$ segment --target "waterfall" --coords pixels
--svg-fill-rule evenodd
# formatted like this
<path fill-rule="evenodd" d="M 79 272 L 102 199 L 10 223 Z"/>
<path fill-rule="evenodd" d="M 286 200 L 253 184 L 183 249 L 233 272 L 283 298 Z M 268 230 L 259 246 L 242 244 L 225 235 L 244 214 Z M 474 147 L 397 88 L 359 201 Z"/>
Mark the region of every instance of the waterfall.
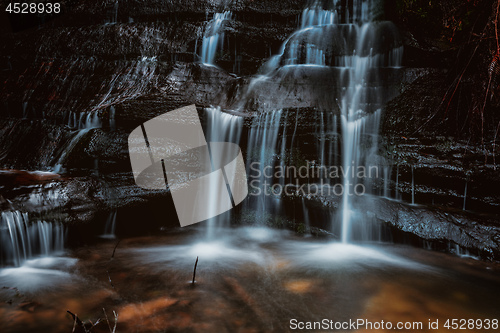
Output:
<path fill-rule="evenodd" d="M 247 172 L 250 188 L 250 205 L 256 210 L 259 217 L 265 218 L 267 214 L 277 213 L 279 210 L 279 200 L 272 193 L 274 178 L 267 170 L 274 170 L 276 165 L 278 165 L 278 158 L 283 158 L 282 150 L 279 149 L 279 138 L 286 139 L 281 126 L 282 110 L 271 112 L 264 112 L 254 118 L 249 134 L 247 152 Z M 285 146 L 284 142 L 281 146 Z"/>
<path fill-rule="evenodd" d="M 341 216 L 341 241 L 346 242 L 352 241 L 352 225 L 355 221 L 356 209 L 356 186 L 367 186 L 365 179 L 356 174 L 361 166 L 366 170 L 374 161 L 377 149 L 377 137 L 383 103 L 385 95 L 379 74 L 380 68 L 397 68 L 401 66 L 402 48 L 398 42 L 398 34 L 391 22 L 374 22 L 376 2 L 355 0 L 350 8 L 340 1 L 335 1 L 331 8 L 324 9 L 321 2 L 315 1 L 302 13 L 301 29 L 292 36 L 284 47 L 281 57 L 281 65 L 301 65 L 332 66 L 339 69 L 340 73 L 338 81 L 339 86 L 343 87 L 340 98 L 340 119 L 342 138 L 341 152 L 342 166 L 346 176 L 343 177 L 343 186 Z"/>
<path fill-rule="evenodd" d="M 110 22 L 108 23 L 115 24 L 118 22 L 118 9 L 119 5 L 118 1 L 116 1 L 113 6 L 113 7 L 110 11 Z"/>
<path fill-rule="evenodd" d="M 23 114 L 23 118 L 26 119 L 28 115 L 27 109 L 28 111 L 28 102 L 26 101 L 22 103 Z"/>
<path fill-rule="evenodd" d="M 365 114 L 358 118 L 351 115 L 353 109 L 348 104 L 350 101 L 343 100 L 341 128 L 342 130 L 342 168 L 347 176 L 343 177 L 343 184 L 341 216 L 341 238 L 343 242 L 348 242 L 352 240 L 352 224 L 357 223 L 361 228 L 360 235 L 369 233 L 363 229 L 363 224 L 369 229 L 368 221 L 360 221 L 356 216 L 358 209 L 356 202 L 358 198 L 358 193 L 366 192 L 369 185 L 365 176 L 358 177 L 358 170 L 364 170 L 370 172 L 373 167 L 374 157 L 377 150 L 377 135 L 381 114 L 380 109 L 371 114 Z M 376 174 L 374 178 L 378 178 L 378 166 L 376 166 Z"/>
<path fill-rule="evenodd" d="M 301 29 L 303 29 L 314 26 L 328 25 L 332 25 L 338 22 L 338 14 L 336 10 L 332 11 L 333 10 L 327 10 L 323 9 L 319 2 L 315 2 L 312 6 L 305 9 L 302 14 L 301 23 Z"/>
<path fill-rule="evenodd" d="M 206 123 L 205 129 L 206 135 L 206 140 L 209 146 L 211 142 L 231 142 L 239 145 L 243 126 L 243 118 L 238 116 L 229 114 L 221 111 L 220 107 L 204 108 L 204 115 Z M 213 240 L 215 237 L 215 229 L 229 226 L 230 216 L 227 212 L 209 219 L 206 223 L 207 229 L 206 235 L 209 240 Z M 217 200 L 217 195 L 213 195 L 210 199 Z M 218 188 L 216 185 L 214 188 Z"/>
<path fill-rule="evenodd" d="M 115 235 L 116 228 L 117 210 L 113 210 L 115 211 L 110 212 L 105 225 L 104 232 L 100 237 L 105 238 L 112 239 L 116 238 L 116 233 Z"/>
<path fill-rule="evenodd" d="M 76 134 L 69 142 L 64 148 L 59 158 L 53 168 L 54 173 L 59 173 L 64 171 L 63 164 L 66 160 L 68 155 L 78 143 L 92 128 L 85 128 L 83 129 L 78 131 Z"/>
<path fill-rule="evenodd" d="M 94 128 L 98 128 L 102 127 L 102 123 L 98 111 L 82 112 L 78 115 L 74 112 L 69 112 L 68 126 L 72 128 L 76 128 L 80 130 Z"/>
<path fill-rule="evenodd" d="M 153 46 L 146 44 L 144 47 L 143 54 L 138 59 L 131 63 L 124 63 L 116 72 L 108 83 L 102 85 L 100 93 L 102 96 L 100 102 L 93 107 L 93 111 L 105 108 L 124 101 L 136 98 L 148 91 L 149 86 L 153 81 L 158 64 L 156 54 L 157 50 Z M 143 39 L 152 43 L 150 40 L 158 39 L 157 32 L 146 30 L 143 35 Z"/>
<path fill-rule="evenodd" d="M 382 68 L 398 68 L 401 64 L 401 49 L 394 44 L 389 44 L 389 49 L 382 53 L 374 53 L 384 51 L 379 48 L 383 41 L 387 43 L 382 37 L 391 36 L 396 39 L 396 33 L 388 22 L 372 22 L 369 15 L 362 14 L 360 24 L 347 24 L 350 30 L 356 30 L 353 55 L 345 55 L 339 60 L 340 65 L 344 65 L 346 73 L 345 78 L 348 78 L 348 84 L 343 84 L 346 88 L 342 98 L 341 106 L 343 151 L 342 156 L 342 165 L 345 170 L 362 167 L 366 169 L 375 162 L 373 157 L 376 153 L 378 142 L 378 132 L 382 108 L 384 101 L 383 84 L 378 74 Z M 348 190 L 351 185 L 348 177 L 344 178 L 344 191 L 342 201 L 342 241 L 347 242 L 351 240 L 351 231 L 356 198 Z M 385 30 L 390 29 L 390 33 L 380 34 L 376 33 L 379 26 Z M 353 177 L 356 184 L 362 184 L 364 181 L 358 177 Z M 354 2 L 354 12 L 359 12 L 357 6 L 358 2 Z M 362 7 L 365 3 L 372 5 L 370 1 L 361 3 Z M 366 9 L 362 8 L 361 13 L 365 13 Z"/>
<path fill-rule="evenodd" d="M 338 147 L 336 141 L 338 136 L 337 127 L 337 115 L 330 112 L 325 112 L 323 111 L 319 113 L 320 122 L 317 125 L 317 135 L 319 139 L 319 143 L 317 146 L 319 166 L 328 166 L 337 165 Z"/>
<path fill-rule="evenodd" d="M 79 129 L 73 137 L 63 149 L 61 154 L 59 158 L 53 168 L 54 172 L 58 173 L 63 171 L 63 164 L 66 160 L 68 155 L 72 150 L 78 143 L 89 131 L 93 129 L 102 127 L 102 122 L 99 116 L 99 111 L 91 111 L 89 112 L 81 112 L 78 118 L 76 113 L 72 112 L 71 111 L 69 115 L 68 126 L 74 128 Z"/>
<path fill-rule="evenodd" d="M 205 108 L 207 138 L 207 142 L 231 142 L 239 144 L 243 125 L 243 118 L 238 116 L 232 115 L 221 111 L 220 107 L 215 108 Z"/>
<path fill-rule="evenodd" d="M 29 222 L 28 214 L 17 211 L 7 211 L 1 213 L 0 226 L 0 266 L 12 265 L 16 266 L 20 266 L 27 260 L 37 256 L 48 256 L 60 252 L 64 250 L 65 235 L 64 228 L 60 223 L 50 223 L 43 221 Z"/>
<path fill-rule="evenodd" d="M 260 105 L 261 114 L 257 116 L 249 133 L 247 163 L 260 162 L 258 170 L 249 170 L 249 181 L 261 184 L 264 180 L 263 167 L 276 165 L 278 159 L 284 160 L 283 150 L 279 151 L 279 135 L 285 140 L 286 124 L 280 127 L 280 121 L 287 113 L 282 111 L 279 104 L 274 110 L 270 107 L 280 101 L 274 96 L 282 92 L 290 94 L 296 93 L 293 89 L 285 90 L 278 83 L 276 91 L 269 91 L 260 87 L 269 87 L 278 80 L 289 77 L 304 77 L 311 72 L 313 76 L 323 72 L 333 79 L 329 94 L 335 97 L 338 110 L 323 107 L 319 102 L 310 106 L 317 108 L 319 122 L 316 130 L 319 140 L 316 148 L 318 164 L 327 166 L 339 165 L 345 174 L 341 180 L 342 189 L 339 219 L 341 227 L 341 238 L 344 243 L 372 234 L 361 214 L 364 201 L 358 198 L 357 192 L 371 193 L 371 181 L 363 175 L 358 175 L 359 168 L 369 169 L 376 166 L 376 177 L 379 177 L 378 167 L 388 164 L 378 154 L 378 134 L 383 105 L 394 93 L 385 81 L 401 68 L 403 47 L 396 27 L 390 22 L 378 20 L 380 6 L 377 1 L 367 0 L 334 0 L 328 3 L 316 0 L 309 3 L 302 13 L 298 29 L 284 42 L 279 54 L 270 58 L 259 70 L 261 74 L 251 81 L 237 108 L 244 108 L 248 101 Z M 276 204 L 270 204 L 272 196 L 260 196 L 256 205 L 258 212 L 277 212 Z M 390 180 L 390 169 L 385 169 L 385 179 Z M 383 194 L 390 195 L 387 186 Z M 340 145 L 336 141 L 337 134 L 340 138 Z M 259 184 L 260 191 L 266 190 Z M 340 154 L 340 161 L 335 160 Z"/>
<path fill-rule="evenodd" d="M 116 119 L 115 121 L 116 110 L 114 106 L 115 105 L 111 105 L 109 109 L 109 124 L 111 132 L 116 130 Z"/>
<path fill-rule="evenodd" d="M 232 13 L 229 11 L 225 11 L 221 13 L 215 13 L 213 18 L 208 24 L 203 39 L 202 46 L 201 63 L 208 65 L 214 65 L 215 61 L 216 53 L 218 48 L 222 49 L 224 37 L 223 26 L 224 21 L 232 19 Z"/>
<path fill-rule="evenodd" d="M 372 0 L 354 0 L 352 4 L 355 15 L 350 15 L 348 7 L 343 0 L 334 0 L 328 9 L 323 9 L 322 1 L 315 1 L 303 11 L 299 30 L 294 33 L 285 41 L 278 56 L 271 58 L 266 65 L 267 71 L 274 70 L 281 66 L 301 65 L 312 66 L 324 66 L 355 69 L 356 79 L 367 78 L 370 70 L 376 67 L 397 68 L 401 66 L 403 48 L 400 41 L 398 31 L 391 22 L 381 21 L 373 21 L 375 5 Z M 353 78 L 348 74 L 348 78 Z"/>

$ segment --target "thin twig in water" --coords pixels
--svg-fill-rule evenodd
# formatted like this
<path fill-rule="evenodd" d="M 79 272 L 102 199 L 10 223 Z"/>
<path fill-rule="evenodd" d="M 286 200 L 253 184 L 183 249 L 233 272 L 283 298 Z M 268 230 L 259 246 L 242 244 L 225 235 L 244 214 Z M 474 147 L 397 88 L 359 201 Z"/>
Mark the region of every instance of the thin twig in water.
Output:
<path fill-rule="evenodd" d="M 116 312 L 114 310 L 113 312 L 115 320 L 114 326 L 112 329 L 106 311 L 103 307 L 103 312 L 104 312 L 110 333 L 114 333 L 116 332 L 116 328 L 118 319 L 118 316 Z"/>
<path fill-rule="evenodd" d="M 107 315 L 105 308 L 103 308 L 103 313 L 104 311 L 105 316 L 108 326 L 109 329 L 111 333 L 113 332 L 110 325 L 108 316 Z"/>
<path fill-rule="evenodd" d="M 108 281 L 109 279 L 110 285 L 111 285 L 114 290 L 115 288 L 115 287 L 112 282 L 109 272 L 110 271 L 106 271 L 108 276 Z"/>
<path fill-rule="evenodd" d="M 116 332 L 116 328 L 118 319 L 118 315 L 113 309 L 114 318 L 115 316 L 115 321 L 112 333 L 115 333 Z"/>
<path fill-rule="evenodd" d="M 74 319 L 74 323 L 72 331 L 74 333 L 76 328 L 77 320 L 76 322 L 77 317 L 75 315 Z"/>
<path fill-rule="evenodd" d="M 116 244 L 112 253 L 111 259 L 113 259 L 115 255 L 116 250 L 121 241 L 121 238 Z"/>
<path fill-rule="evenodd" d="M 194 285 L 195 281 L 196 271 L 199 257 L 198 259 L 198 255 L 194 266 L 194 268 L 192 281 L 192 285 Z"/>
<path fill-rule="evenodd" d="M 95 325 L 90 319 L 89 321 L 90 325 L 90 329 L 87 329 L 87 328 L 84 322 L 79 319 L 77 315 L 68 310 L 67 309 L 67 313 L 69 313 L 72 317 L 74 321 L 74 324 L 72 332 L 75 332 L 76 326 L 77 324 L 82 327 L 85 333 L 90 333 L 93 329 L 95 326 L 99 324 L 101 320 L 100 318 L 96 320 Z"/>
<path fill-rule="evenodd" d="M 72 316 L 74 320 L 78 325 L 83 326 L 83 322 L 79 319 L 77 315 L 72 313 L 71 311 L 67 310 L 67 314 L 68 313 Z"/>

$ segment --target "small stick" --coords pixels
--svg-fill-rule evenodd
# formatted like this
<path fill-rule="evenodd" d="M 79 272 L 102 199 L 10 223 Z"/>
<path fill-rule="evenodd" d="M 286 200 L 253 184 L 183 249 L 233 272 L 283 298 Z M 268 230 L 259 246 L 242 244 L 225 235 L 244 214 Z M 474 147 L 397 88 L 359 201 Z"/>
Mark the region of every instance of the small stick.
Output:
<path fill-rule="evenodd" d="M 105 315 L 105 318 L 107 322 L 110 333 L 112 333 L 112 331 L 109 321 L 105 308 L 103 308 L 103 311 Z"/>
<path fill-rule="evenodd" d="M 113 312 L 115 319 L 115 321 L 113 329 L 111 327 L 108 316 L 107 315 L 106 311 L 103 307 L 103 311 L 105 315 L 106 320 L 108 324 L 108 326 L 110 333 L 114 333 L 116 332 L 116 328 L 117 324 L 118 316 L 114 310 Z"/>
<path fill-rule="evenodd" d="M 118 320 L 118 315 L 113 309 L 114 318 L 115 316 L 115 321 L 112 333 L 115 333 L 116 331 L 117 324 Z"/>
<path fill-rule="evenodd" d="M 68 310 L 67 309 L 67 313 L 69 313 L 73 318 L 76 323 L 81 326 L 84 327 L 84 326 L 83 322 L 79 319 L 77 315 Z"/>
<path fill-rule="evenodd" d="M 115 287 L 112 282 L 109 272 L 110 271 L 106 271 L 107 273 L 110 284 L 111 285 L 114 290 L 115 288 Z"/>
<path fill-rule="evenodd" d="M 111 258 L 112 259 L 114 258 L 115 252 L 118 246 L 121 241 L 121 238 L 116 244 L 113 251 Z"/>
<path fill-rule="evenodd" d="M 72 333 L 74 333 L 76 328 L 77 323 L 77 319 L 76 321 L 77 317 L 75 315 L 74 318 L 74 322 L 73 326 Z"/>
<path fill-rule="evenodd" d="M 84 332 L 87 333 L 89 332 L 86 328 L 84 323 L 79 319 L 77 315 L 68 310 L 67 309 L 67 313 L 69 313 L 72 317 L 74 321 L 73 328 L 72 332 L 74 333 L 77 325 L 83 328 Z"/>
<path fill-rule="evenodd" d="M 198 255 L 194 266 L 194 268 L 192 281 L 192 285 L 194 285 L 195 281 L 195 278 L 196 272 L 198 261 Z"/>

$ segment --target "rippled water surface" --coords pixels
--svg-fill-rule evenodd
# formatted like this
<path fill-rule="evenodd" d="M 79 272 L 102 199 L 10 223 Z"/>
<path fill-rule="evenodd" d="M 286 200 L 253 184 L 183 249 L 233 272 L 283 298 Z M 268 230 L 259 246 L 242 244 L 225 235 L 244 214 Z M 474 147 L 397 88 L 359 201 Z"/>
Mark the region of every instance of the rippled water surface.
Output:
<path fill-rule="evenodd" d="M 74 322 L 67 310 L 77 314 L 84 322 L 103 320 L 95 328 L 94 332 L 109 332 L 103 308 L 113 326 L 114 321 L 113 310 L 118 314 L 117 332 L 277 332 L 290 330 L 290 320 L 317 321 L 327 318 L 336 321 L 363 319 L 374 321 L 422 321 L 425 329 L 429 319 L 444 321 L 449 318 L 495 318 L 500 312 L 498 300 L 500 289 L 500 265 L 435 252 L 395 245 L 355 245 L 300 238 L 286 232 L 261 228 L 239 228 L 222 230 L 217 240 L 207 241 L 192 232 L 173 233 L 161 236 L 124 239 L 118 245 L 111 259 L 117 241 L 107 241 L 77 249 L 63 257 L 28 260 L 22 267 L 0 269 L 0 315 L 3 332 L 72 332 Z M 191 282 L 196 256 L 199 260 L 194 287 Z"/>

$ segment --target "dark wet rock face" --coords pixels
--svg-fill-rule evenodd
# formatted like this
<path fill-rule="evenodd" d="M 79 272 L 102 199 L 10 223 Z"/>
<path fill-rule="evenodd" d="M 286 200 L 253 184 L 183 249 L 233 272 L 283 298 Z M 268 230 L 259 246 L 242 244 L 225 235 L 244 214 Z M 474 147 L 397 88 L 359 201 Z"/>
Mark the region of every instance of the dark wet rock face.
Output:
<path fill-rule="evenodd" d="M 63 14 L 45 19 L 4 20 L 0 56 L 0 167 L 5 169 L 59 171 L 63 176 L 23 174 L 12 170 L 0 173 L 1 209 L 20 209 L 36 216 L 58 219 L 76 225 L 86 221 L 95 231 L 80 229 L 81 233 L 95 234 L 108 213 L 116 209 L 139 220 L 146 208 L 151 227 L 176 225 L 175 213 L 168 192 L 144 190 L 135 185 L 128 156 L 127 137 L 132 130 L 147 120 L 186 105 L 196 104 L 202 117 L 202 107 L 219 106 L 229 113 L 245 116 L 241 145 L 246 154 L 248 134 L 254 124 L 253 117 L 267 110 L 284 109 L 280 127 L 288 127 L 288 140 L 294 135 L 296 148 L 284 150 L 284 158 L 300 166 L 316 159 L 316 146 L 320 138 L 318 127 L 326 111 L 340 115 L 338 96 L 344 87 L 338 85 L 340 71 L 334 67 L 304 70 L 287 66 L 286 49 L 278 70 L 259 80 L 258 75 L 266 71 L 270 56 L 279 54 L 283 43 L 297 29 L 306 1 L 244 0 L 238 1 L 179 0 L 101 1 L 63 1 Z M 460 111 L 452 122 L 441 122 L 447 115 L 442 109 L 456 76 L 462 70 L 453 62 L 459 53 L 461 31 L 448 43 L 449 31 L 438 34 L 415 30 L 413 12 L 402 12 L 400 0 L 392 10 L 387 10 L 387 17 L 398 25 L 404 46 L 403 68 L 381 71 L 378 79 L 390 93 L 381 100 L 393 99 L 385 107 L 378 153 L 393 165 L 388 190 L 393 198 L 432 206 L 427 209 L 386 201 L 374 210 L 379 220 L 426 240 L 447 241 L 481 252 L 488 258 L 498 258 L 498 217 L 500 180 L 497 166 L 500 153 L 498 139 L 491 136 L 493 125 L 498 123 L 496 116 L 489 117 L 483 142 L 458 135 L 462 121 L 481 114 L 465 96 L 477 82 L 471 71 L 481 72 L 480 60 L 465 73 L 462 99 L 450 101 L 450 106 L 467 105 L 474 112 Z M 226 10 L 232 10 L 232 19 L 224 22 L 224 47 L 217 49 L 214 67 L 200 63 L 202 41 L 210 19 Z M 312 197 L 304 197 L 312 206 L 339 209 L 339 198 Z M 325 65 L 331 66 L 337 54 L 352 54 L 352 45 L 338 45 L 328 53 Z M 334 128 L 326 140 L 338 148 L 343 143 L 339 128 Z M 328 229 L 327 217 L 317 213 L 318 228 Z M 380 195 L 385 185 L 375 180 L 373 192 Z M 478 133 L 477 123 L 468 124 L 467 133 Z M 118 231 L 124 234 L 134 234 L 134 227 L 130 226 Z M 456 2 L 449 0 L 440 5 L 439 15 L 443 15 L 445 6 Z M 495 108 L 496 96 L 488 100 L 487 109 Z M 338 163 L 341 158 L 337 150 L 330 157 Z M 465 207 L 466 213 L 446 213 L 447 209 L 458 211 Z M 286 202 L 287 215 L 296 204 Z M 486 214 L 479 219 L 472 211 Z M 308 36 L 294 36 L 299 42 Z M 483 63 L 487 52 L 480 51 Z"/>
<path fill-rule="evenodd" d="M 57 149 L 69 138 L 68 133 L 58 126 L 55 126 L 42 121 L 14 118 L 8 118 L 0 121 L 0 139 L 2 162 L 3 168 L 25 168 L 29 170 L 43 170 L 44 167 L 51 164 L 56 157 Z"/>
<path fill-rule="evenodd" d="M 434 213 L 423 212 L 418 208 L 394 207 L 393 211 L 401 217 L 396 220 L 388 214 L 384 220 L 427 239 L 432 238 L 447 239 L 461 246 L 475 248 L 498 255 L 498 215 L 500 203 L 499 188 L 497 124 L 499 120 L 497 110 L 498 104 L 491 81 L 496 78 L 487 72 L 496 46 L 488 42 L 494 35 L 494 31 L 488 23 L 493 21 L 484 18 L 494 15 L 493 1 L 475 2 L 463 2 L 448 0 L 436 3 L 397 1 L 398 5 L 392 9 L 392 14 L 406 6 L 420 6 L 420 18 L 412 12 L 393 18 L 400 25 L 405 41 L 405 62 L 407 66 L 421 67 L 419 75 L 401 87 L 401 94 L 388 103 L 384 111 L 382 153 L 388 157 L 393 165 L 392 170 L 399 170 L 397 179 L 393 173 L 391 185 L 393 196 L 396 192 L 403 201 L 435 206 L 438 210 Z M 441 25 L 442 20 L 432 18 L 447 18 L 448 26 Z M 463 24 L 459 29 L 452 29 L 462 18 Z M 469 20 L 473 16 L 477 23 L 473 28 Z M 471 211 L 479 213 L 481 217 L 470 215 Z"/>
<path fill-rule="evenodd" d="M 63 15 L 53 17 L 45 23 L 35 20 L 37 28 L 25 22 L 24 26 L 11 17 L 15 33 L 4 33 L 1 56 L 5 67 L 2 73 L 0 112 L 4 115 L 1 134 L 2 148 L 2 165 L 6 167 L 46 170 L 52 169 L 80 125 L 83 113 L 84 122 L 89 113 L 97 115 L 103 132 L 116 131 L 122 146 L 119 150 L 124 151 L 126 132 L 145 121 L 172 109 L 195 103 L 200 106 L 233 104 L 241 95 L 240 87 L 245 83 L 227 72 L 253 74 L 269 55 L 278 51 L 279 46 L 295 28 L 298 16 L 304 5 L 301 1 L 238 1 L 234 2 L 214 1 L 150 1 L 144 2 L 122 1 L 117 5 L 112 1 L 97 3 L 81 0 L 77 3 L 63 2 Z M 205 27 L 213 14 L 228 9 L 233 11 L 235 18 L 227 23 L 225 46 L 217 57 L 217 62 L 223 69 L 197 64 Z M 90 169 L 89 160 L 99 159 L 100 165 L 117 164 L 114 156 L 101 146 L 88 149 L 76 146 L 70 156 L 63 161 L 69 168 L 80 167 Z M 92 141 L 96 131 L 92 130 L 83 137 L 81 146 Z"/>
<path fill-rule="evenodd" d="M 499 184 L 498 161 L 497 156 L 499 152 L 491 127 L 485 123 L 483 139 L 472 136 L 469 125 L 465 122 L 451 126 L 440 111 L 447 104 L 446 95 L 450 88 L 449 69 L 445 68 L 435 68 L 422 72 L 420 77 L 402 87 L 402 93 L 387 104 L 382 125 L 383 141 L 381 150 L 399 170 L 399 189 L 405 200 L 411 202 L 411 193 L 414 192 L 416 202 L 466 209 L 497 215 L 500 203 L 498 192 Z M 412 173 L 415 185 L 412 190 Z M 448 115 L 454 114 L 451 108 Z M 475 117 L 471 110 L 470 117 Z M 393 187 L 396 180 L 393 176 Z"/>
<path fill-rule="evenodd" d="M 483 217 L 454 210 L 445 210 L 421 206 L 417 207 L 391 201 L 386 201 L 374 206 L 376 216 L 382 221 L 390 224 L 405 232 L 417 235 L 423 239 L 431 242 L 435 241 L 439 241 L 456 245 L 464 249 L 471 249 L 475 254 L 487 259 L 498 259 L 500 254 L 500 248 L 499 244 L 500 236 L 500 226 L 496 218 L 484 216 Z"/>

